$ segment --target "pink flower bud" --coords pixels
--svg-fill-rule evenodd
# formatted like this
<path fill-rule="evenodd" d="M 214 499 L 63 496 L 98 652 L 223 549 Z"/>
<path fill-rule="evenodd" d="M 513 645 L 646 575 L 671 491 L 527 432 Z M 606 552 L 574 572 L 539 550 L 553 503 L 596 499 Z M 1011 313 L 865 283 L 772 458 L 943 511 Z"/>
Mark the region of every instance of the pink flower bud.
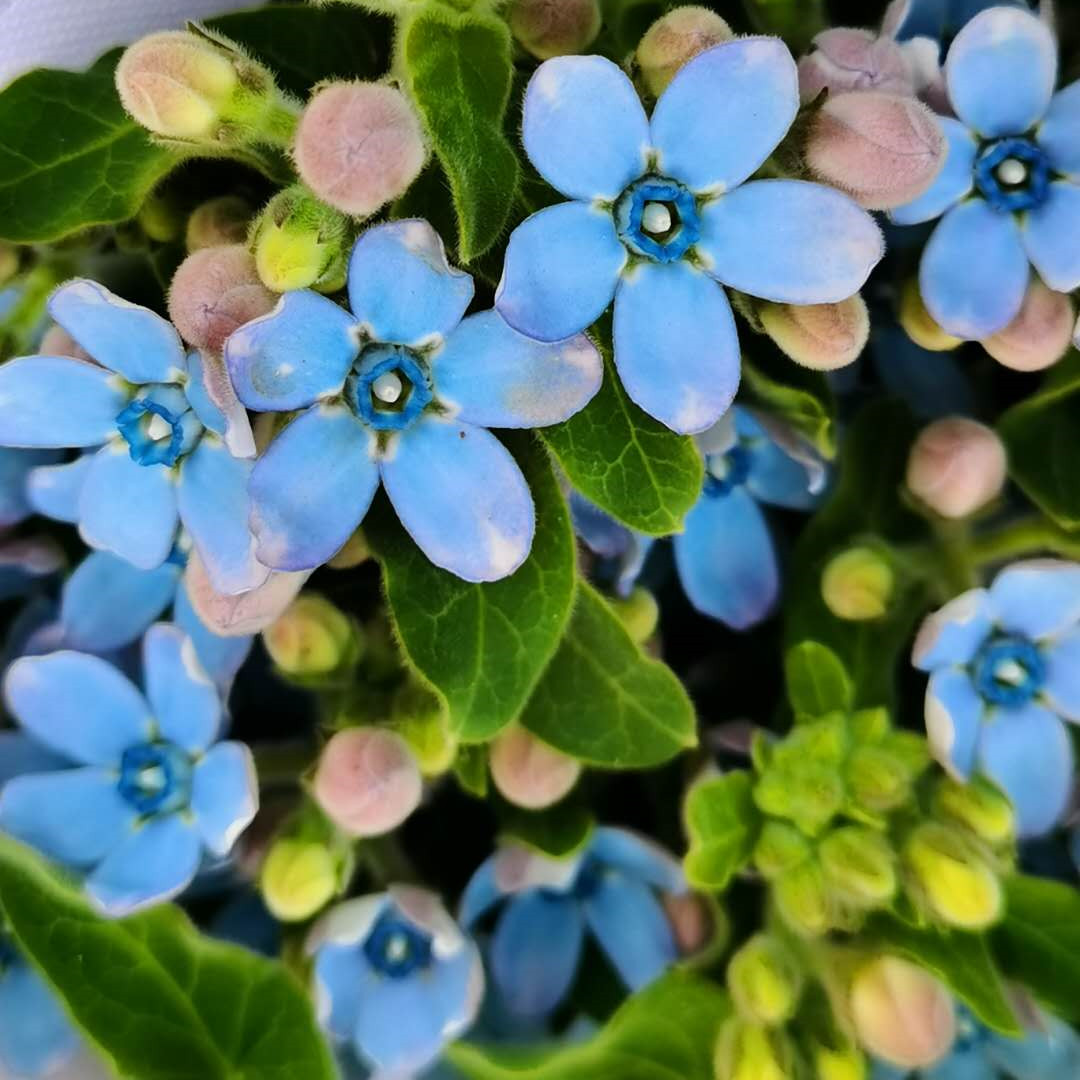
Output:
<path fill-rule="evenodd" d="M 405 192 L 422 170 L 426 155 L 422 130 L 416 112 L 402 93 L 390 86 L 369 83 L 337 83 L 324 87 L 309 101 L 297 129 L 294 154 L 300 177 L 319 198 L 338 210 L 354 216 L 367 216 Z"/>
<path fill-rule="evenodd" d="M 580 776 L 581 766 L 577 761 L 551 748 L 520 727 L 513 726 L 500 734 L 491 745 L 489 762 L 493 781 L 500 792 L 510 803 L 530 809 L 539 809 L 552 805 L 568 793 Z"/>
<path fill-rule="evenodd" d="M 831 371 L 851 363 L 860 355 L 868 339 L 870 326 L 867 308 L 861 296 L 856 295 L 838 303 L 807 305 L 793 305 L 762 303 L 757 310 L 764 329 L 782 351 L 798 364 L 818 371 Z"/>
<path fill-rule="evenodd" d="M 175 272 L 169 292 L 168 305 L 170 318 L 183 338 L 191 345 L 216 353 L 220 352 L 227 337 L 240 326 L 272 310 L 279 298 L 261 283 L 254 260 L 246 247 L 240 244 L 205 248 L 189 255 Z"/>
<path fill-rule="evenodd" d="M 354 727 L 337 732 L 323 749 L 313 782 L 314 797 L 327 816 L 343 831 L 356 836 L 371 836 L 384 834 L 404 822 L 418 805 L 422 794 L 422 782 L 419 768 L 405 740 L 390 730 L 373 727 Z"/>
<path fill-rule="evenodd" d="M 867 209 L 881 210 L 903 205 L 925 192 L 943 167 L 947 146 L 940 124 L 926 106 L 911 98 L 867 91 L 831 95 L 812 120 L 805 150 L 806 163 L 813 177 L 845 191 Z"/>
<path fill-rule="evenodd" d="M 665 89 L 679 69 L 695 56 L 716 45 L 731 39 L 733 34 L 727 22 L 710 9 L 699 6 L 682 6 L 673 9 L 655 21 L 643 36 L 635 54 L 642 78 L 649 92 L 658 97 Z"/>
<path fill-rule="evenodd" d="M 922 430 L 911 449 L 907 465 L 906 482 L 911 492 L 940 515 L 949 518 L 964 518 L 1000 495 L 1006 479 L 1006 453 L 1000 438 L 991 428 L 964 417 L 949 417 L 935 421 Z"/>
<path fill-rule="evenodd" d="M 867 1050 L 889 1063 L 904 1069 L 924 1068 L 938 1061 L 951 1048 L 955 1035 L 955 1018 L 952 1000 L 943 985 L 920 967 L 894 956 L 880 956 L 863 966 L 856 974 L 851 987 L 850 1006 L 858 1039 Z"/>
<path fill-rule="evenodd" d="M 713 938 L 717 936 L 713 913 L 704 898 L 692 893 L 680 894 L 664 894 L 660 897 L 663 908 L 671 926 L 679 952 L 683 955 L 689 955 L 701 950 Z"/>
<path fill-rule="evenodd" d="M 75 341 L 68 332 L 58 325 L 53 324 L 44 332 L 37 351 L 40 355 L 70 357 L 85 360 L 92 363 L 97 363 Z"/>
<path fill-rule="evenodd" d="M 873 90 L 902 95 L 911 95 L 914 91 L 909 65 L 900 46 L 889 37 L 878 37 L 868 30 L 845 28 L 832 28 L 824 31 L 814 38 L 812 51 L 798 63 L 800 92 L 804 101 L 814 100 L 824 89 L 833 94 L 855 91 Z"/>
<path fill-rule="evenodd" d="M 234 195 L 223 195 L 206 201 L 195 208 L 188 218 L 185 240 L 188 251 L 193 252 L 204 248 L 243 243 L 246 239 L 253 210 L 250 204 L 244 198 Z"/>
<path fill-rule="evenodd" d="M 1057 362 L 1068 349 L 1073 330 L 1073 309 L 1069 296 L 1051 290 L 1037 278 L 1032 277 L 1021 310 L 1013 321 L 1001 331 L 982 342 L 986 352 L 1003 365 L 1014 370 L 1028 372 L 1044 369 Z"/>
<path fill-rule="evenodd" d="M 508 20 L 513 35 L 528 52 L 541 59 L 583 52 L 595 39 L 601 27 L 601 13 L 597 0 L 512 0 L 508 13 Z"/>

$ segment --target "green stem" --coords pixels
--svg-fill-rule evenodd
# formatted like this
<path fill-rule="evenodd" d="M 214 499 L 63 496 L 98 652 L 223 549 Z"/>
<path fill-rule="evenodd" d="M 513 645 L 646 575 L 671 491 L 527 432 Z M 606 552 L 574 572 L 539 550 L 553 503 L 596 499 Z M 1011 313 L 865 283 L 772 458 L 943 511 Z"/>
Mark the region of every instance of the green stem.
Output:
<path fill-rule="evenodd" d="M 274 787 L 298 786 L 302 776 L 312 765 L 316 759 L 317 751 L 315 745 L 308 741 L 288 741 L 290 742 L 256 744 L 253 749 L 253 753 L 260 786 L 263 790 Z"/>
<path fill-rule="evenodd" d="M 969 558 L 973 566 L 982 567 L 1024 556 L 1048 553 L 1080 561 L 1080 535 L 1071 534 L 1043 518 L 1034 516 L 1017 521 L 994 532 L 976 538 L 970 545 Z"/>
<path fill-rule="evenodd" d="M 972 558 L 971 551 L 972 544 L 969 524 L 965 521 L 954 521 L 935 518 L 931 522 L 941 553 L 946 581 L 953 595 L 957 595 L 979 585 L 977 562 Z"/>

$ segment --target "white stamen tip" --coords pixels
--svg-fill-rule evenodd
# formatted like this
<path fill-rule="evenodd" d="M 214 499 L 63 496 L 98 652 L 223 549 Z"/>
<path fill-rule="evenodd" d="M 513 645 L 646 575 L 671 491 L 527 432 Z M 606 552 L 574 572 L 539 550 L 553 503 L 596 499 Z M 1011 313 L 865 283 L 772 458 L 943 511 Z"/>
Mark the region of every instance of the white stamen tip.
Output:
<path fill-rule="evenodd" d="M 644 206 L 642 216 L 642 227 L 646 232 L 654 234 L 664 233 L 671 228 L 672 220 L 669 208 L 662 203 L 650 202 Z"/>
<path fill-rule="evenodd" d="M 147 433 L 150 439 L 156 441 L 172 437 L 173 428 L 171 424 L 158 414 L 154 413 L 150 419 L 147 428 Z"/>
<path fill-rule="evenodd" d="M 995 675 L 998 681 L 1015 685 L 1020 685 L 1026 679 L 1026 671 L 1019 663 L 1013 660 L 1004 660 L 999 663 L 996 668 Z"/>
<path fill-rule="evenodd" d="M 372 392 L 377 399 L 385 403 L 392 404 L 400 398 L 403 389 L 400 377 L 395 372 L 389 371 L 377 376 L 372 385 Z"/>
<path fill-rule="evenodd" d="M 1028 173 L 1026 165 L 1021 161 L 1015 158 L 1007 158 L 998 166 L 997 173 L 1001 182 L 1010 185 L 1020 185 L 1027 179 Z"/>

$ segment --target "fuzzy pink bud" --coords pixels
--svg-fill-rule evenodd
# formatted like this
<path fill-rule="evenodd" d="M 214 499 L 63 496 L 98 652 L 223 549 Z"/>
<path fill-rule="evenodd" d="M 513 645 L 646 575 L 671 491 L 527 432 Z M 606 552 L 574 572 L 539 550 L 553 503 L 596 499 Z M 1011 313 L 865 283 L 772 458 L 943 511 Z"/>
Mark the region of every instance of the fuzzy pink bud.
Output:
<path fill-rule="evenodd" d="M 358 217 L 367 216 L 406 191 L 422 170 L 427 152 L 419 120 L 410 102 L 394 87 L 370 83 L 337 83 L 324 87 L 309 101 L 298 126 L 293 154 L 302 180 L 320 199 L 341 212 Z"/>
<path fill-rule="evenodd" d="M 513 35 L 528 52 L 541 59 L 583 52 L 595 39 L 601 27 L 601 14 L 598 0 L 512 0 L 508 13 L 508 20 Z"/>
<path fill-rule="evenodd" d="M 877 92 L 855 92 L 831 96 L 813 118 L 805 150 L 806 163 L 813 177 L 845 191 L 867 209 L 881 210 L 903 205 L 925 192 L 943 167 L 947 146 L 940 124 L 926 106 L 911 98 Z"/>
<path fill-rule="evenodd" d="M 384 834 L 404 822 L 418 805 L 422 794 L 422 782 L 420 770 L 407 742 L 400 736 L 384 728 L 354 727 L 337 732 L 324 747 L 317 768 L 312 788 L 315 799 L 330 819 L 344 831 L 355 836 L 371 836 Z"/>
<path fill-rule="evenodd" d="M 658 97 L 666 88 L 680 68 L 697 55 L 733 37 L 732 31 L 725 20 L 708 8 L 692 5 L 674 8 L 655 21 L 646 32 L 638 46 L 635 56 L 643 80 L 649 92 Z"/>
<path fill-rule="evenodd" d="M 577 761 L 551 748 L 520 727 L 514 726 L 501 733 L 491 745 L 489 762 L 493 781 L 500 792 L 510 803 L 530 809 L 540 809 L 554 804 L 566 795 L 575 784 L 581 772 L 581 766 Z"/>
<path fill-rule="evenodd" d="M 819 371 L 835 370 L 851 363 L 860 355 L 868 339 L 870 326 L 868 310 L 861 296 L 856 295 L 838 303 L 807 305 L 763 303 L 758 307 L 758 314 L 764 329 L 782 351 L 798 364 Z"/>
<path fill-rule="evenodd" d="M 1000 495 L 1006 479 L 1006 453 L 1000 438 L 991 428 L 965 417 L 949 417 L 935 421 L 921 431 L 911 449 L 907 465 L 906 482 L 910 491 L 940 515 L 954 519 L 966 517 Z"/>
<path fill-rule="evenodd" d="M 187 222 L 185 240 L 188 251 L 193 252 L 201 249 L 245 242 L 253 213 L 253 209 L 246 199 L 236 195 L 224 195 L 210 199 L 196 207 L 191 213 Z"/>
<path fill-rule="evenodd" d="M 1001 331 L 982 342 L 987 353 L 1004 366 L 1018 371 L 1029 372 L 1043 369 L 1057 362 L 1068 349 L 1073 330 L 1073 308 L 1069 296 L 1051 290 L 1039 280 L 1033 276 L 1020 311 L 1014 320 Z"/>
<path fill-rule="evenodd" d="M 825 30 L 814 38 L 812 51 L 801 59 L 798 64 L 800 93 L 804 101 L 814 100 L 824 89 L 833 94 L 855 91 L 873 90 L 910 96 L 914 90 L 909 64 L 900 46 L 889 37 L 878 37 L 866 30 L 841 27 Z"/>
<path fill-rule="evenodd" d="M 261 283 L 253 257 L 244 245 L 236 244 L 201 249 L 188 256 L 175 272 L 169 292 L 168 306 L 170 318 L 185 341 L 198 348 L 220 353 L 227 337 L 240 326 L 272 310 L 279 298 Z"/>

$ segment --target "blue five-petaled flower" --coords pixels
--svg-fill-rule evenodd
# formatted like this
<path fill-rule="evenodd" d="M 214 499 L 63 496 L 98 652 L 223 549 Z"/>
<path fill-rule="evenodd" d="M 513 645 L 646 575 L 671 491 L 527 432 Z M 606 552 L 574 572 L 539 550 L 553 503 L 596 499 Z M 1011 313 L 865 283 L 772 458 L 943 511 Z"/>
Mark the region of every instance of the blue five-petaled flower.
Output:
<path fill-rule="evenodd" d="M 125 676 L 101 658 L 69 651 L 19 659 L 9 667 L 4 683 L 6 703 L 25 731 L 47 750 L 62 756 L 70 767 L 17 775 L 0 789 L 0 830 L 87 874 L 85 887 L 92 900 L 108 915 L 121 915 L 176 896 L 193 880 L 205 852 L 223 858 L 257 811 L 258 795 L 251 751 L 240 742 L 217 742 L 225 715 L 220 695 L 196 659 L 191 642 L 175 627 L 158 623 L 143 638 L 144 695 Z"/>
<path fill-rule="evenodd" d="M 483 965 L 476 945 L 464 934 L 432 893 L 410 886 L 394 885 L 385 893 L 360 897 L 341 904 L 323 916 L 310 935 L 307 949 L 313 956 L 313 977 L 316 1002 L 321 1023 L 340 1046 L 350 1048 L 360 1062 L 374 1069 L 377 1076 L 411 1076 L 433 1063 L 447 1043 L 463 1033 L 476 1016 L 484 991 Z"/>
<path fill-rule="evenodd" d="M 940 218 L 921 257 L 919 288 L 928 311 L 947 332 L 962 338 L 983 339 L 1001 330 L 1019 314 L 1030 279 L 1030 264 L 1050 289 L 1068 293 L 1080 284 L 1080 80 L 1054 94 L 1057 71 L 1057 44 L 1045 21 L 1018 7 L 994 7 L 976 16 L 956 37 L 947 55 L 945 71 L 949 98 L 958 119 L 940 118 L 949 143 L 943 170 L 925 194 L 890 215 L 899 224 L 910 225 Z"/>
<path fill-rule="evenodd" d="M 645 411 L 678 433 L 700 432 L 712 425 L 732 402 L 739 380 L 739 344 L 731 307 L 721 285 L 778 303 L 809 304 L 841 301 L 857 292 L 883 254 L 882 236 L 870 216 L 844 194 L 819 184 L 790 180 L 745 181 L 764 163 L 791 126 L 799 107 L 797 68 L 780 39 L 752 37 L 722 44 L 695 57 L 680 70 L 647 118 L 630 80 L 616 65 L 599 56 L 564 56 L 542 63 L 529 84 L 524 105 L 523 140 L 527 155 L 546 181 L 572 200 L 539 211 L 513 231 L 495 306 L 511 325 L 531 337 L 552 342 L 578 332 L 597 319 L 614 299 L 614 360 L 626 392 Z"/>
<path fill-rule="evenodd" d="M 926 619 L 914 644 L 913 664 L 931 675 L 925 698 L 926 727 L 932 751 L 944 767 L 963 780 L 979 769 L 997 783 L 1014 803 L 1020 835 L 1037 835 L 1053 826 L 1067 805 L 1073 782 L 1073 746 L 1062 720 L 1080 723 L 1080 564 L 1049 560 L 1016 563 L 1000 572 L 989 588 L 969 590 Z"/>
<path fill-rule="evenodd" d="M 510 453 L 486 428 L 535 428 L 564 420 L 584 406 L 598 390 L 603 370 L 596 348 L 582 335 L 552 345 L 533 341 L 514 331 L 492 310 L 461 318 L 473 297 L 473 278 L 447 264 L 442 242 L 426 221 L 402 220 L 369 229 L 356 243 L 349 261 L 348 290 L 352 314 L 313 291 L 287 293 L 273 312 L 236 330 L 226 342 L 226 359 L 240 400 L 257 411 L 301 411 L 254 467 L 249 490 L 259 560 L 275 569 L 300 570 L 320 566 L 339 549 L 362 520 L 381 481 L 404 527 L 431 561 L 469 581 L 496 580 L 513 572 L 529 554 L 534 530 L 534 507 L 526 481 Z"/>

